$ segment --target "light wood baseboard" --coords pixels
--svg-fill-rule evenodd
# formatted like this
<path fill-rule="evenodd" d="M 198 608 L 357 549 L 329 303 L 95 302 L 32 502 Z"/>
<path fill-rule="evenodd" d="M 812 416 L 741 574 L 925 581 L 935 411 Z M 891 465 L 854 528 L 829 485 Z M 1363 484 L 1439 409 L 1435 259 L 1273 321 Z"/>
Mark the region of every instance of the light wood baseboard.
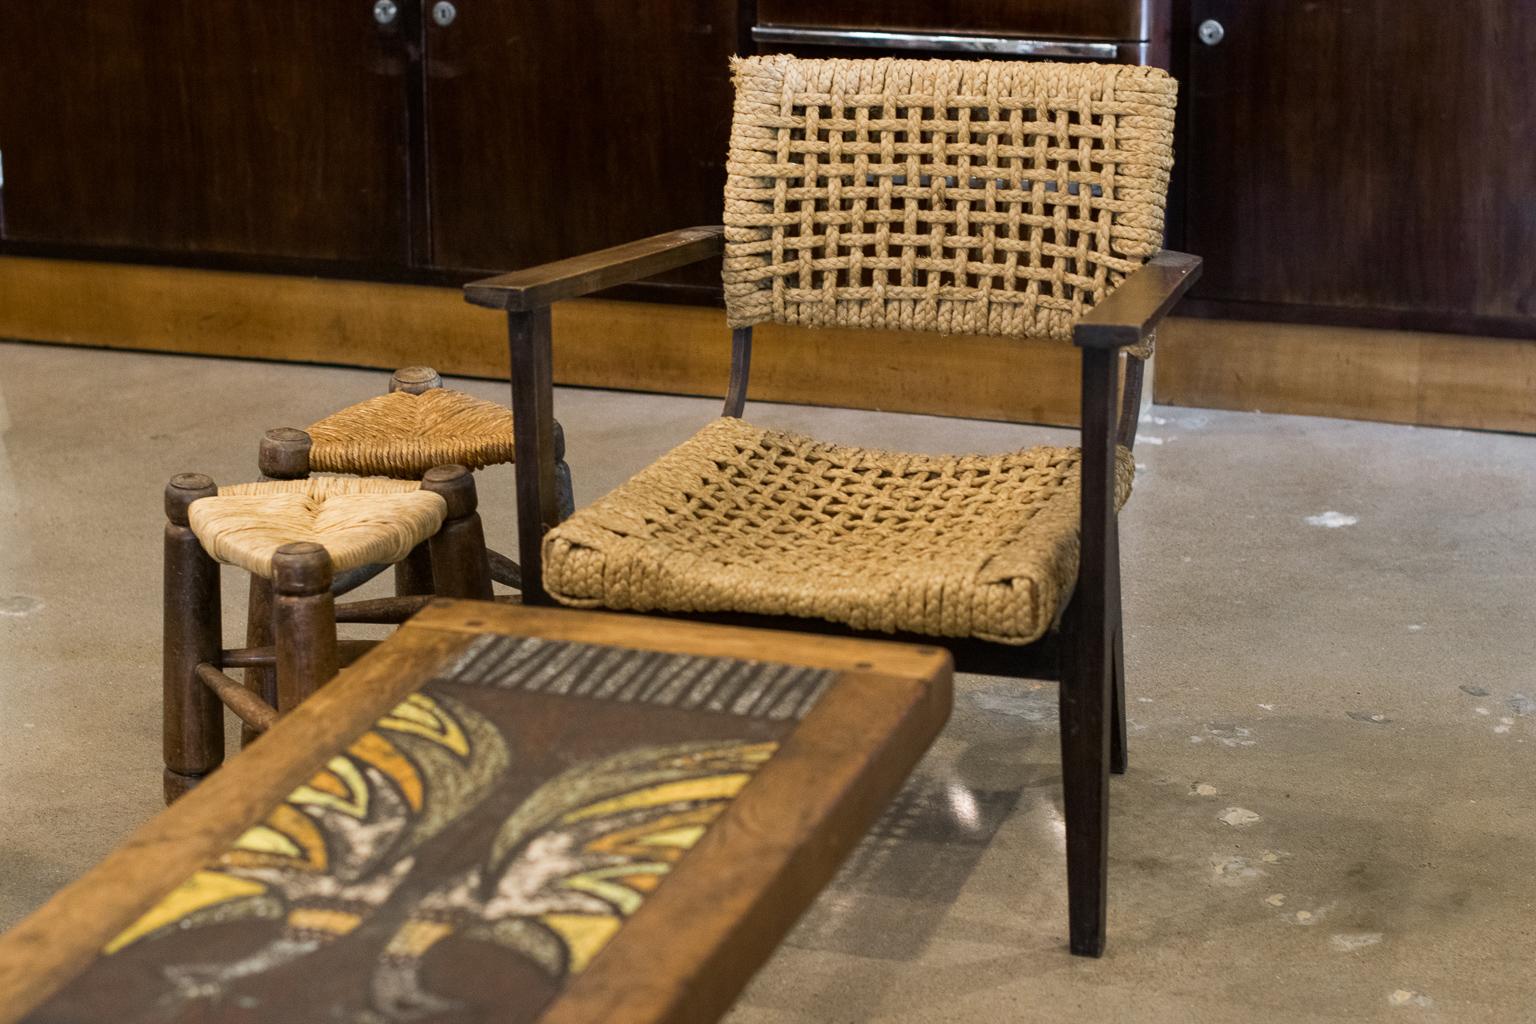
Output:
<path fill-rule="evenodd" d="M 68 344 L 386 368 L 425 362 L 448 374 L 504 379 L 509 371 L 504 319 L 496 313 L 466 304 L 458 289 L 90 262 L 0 257 L 0 337 Z M 1077 354 L 1069 345 L 913 333 L 793 329 L 766 324 L 755 333 L 751 395 L 754 399 L 1064 425 L 1076 424 L 1080 372 Z M 554 378 L 564 385 L 722 396 L 729 371 L 729 332 L 720 309 L 582 299 L 557 305 L 554 312 Z"/>
<path fill-rule="evenodd" d="M 504 321 L 495 313 L 465 304 L 458 289 L 77 261 L 0 257 L 0 337 L 57 343 L 384 368 L 426 362 L 449 374 L 503 379 L 508 371 Z M 1421 333 L 1174 318 L 1162 329 L 1153 388 L 1157 401 L 1172 404 L 1536 433 L 1536 342 Z M 794 329 L 766 325 L 757 331 L 751 392 L 754 399 L 1064 425 L 1076 424 L 1080 368 L 1075 350 L 1061 344 L 895 332 Z M 728 375 L 729 335 L 720 310 L 584 299 L 555 308 L 555 376 L 564 385 L 720 396 Z"/>
<path fill-rule="evenodd" d="M 1160 404 L 1324 416 L 1435 426 L 1536 433 L 1536 341 L 1427 333 L 1252 322 L 1175 318 L 1160 332 L 1156 397 Z"/>

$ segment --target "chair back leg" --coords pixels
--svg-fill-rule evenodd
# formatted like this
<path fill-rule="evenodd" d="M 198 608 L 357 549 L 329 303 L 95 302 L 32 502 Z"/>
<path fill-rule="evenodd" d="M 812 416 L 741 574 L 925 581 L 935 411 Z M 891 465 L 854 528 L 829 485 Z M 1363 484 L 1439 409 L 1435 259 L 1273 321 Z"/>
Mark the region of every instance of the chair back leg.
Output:
<path fill-rule="evenodd" d="M 339 663 L 337 645 L 332 563 L 328 553 L 321 545 L 305 542 L 283 545 L 273 556 L 273 628 L 276 653 L 277 710 L 285 715 L 337 674 Z"/>
<path fill-rule="evenodd" d="M 213 481 L 203 475 L 185 474 L 173 478 L 164 493 L 168 521 L 164 544 L 163 717 L 164 796 L 168 804 L 221 764 L 224 755 L 223 704 L 199 679 L 195 671 L 200 663 L 219 664 L 222 652 L 219 565 L 208 555 L 188 525 L 187 510 L 192 501 L 217 494 Z"/>

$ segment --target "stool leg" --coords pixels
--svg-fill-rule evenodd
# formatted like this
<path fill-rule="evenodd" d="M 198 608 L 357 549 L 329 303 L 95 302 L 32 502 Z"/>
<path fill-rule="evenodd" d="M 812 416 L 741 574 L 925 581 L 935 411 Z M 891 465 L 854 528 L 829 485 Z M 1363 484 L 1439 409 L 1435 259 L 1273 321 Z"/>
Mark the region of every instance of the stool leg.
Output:
<path fill-rule="evenodd" d="M 272 617 L 273 593 L 271 581 L 253 574 L 250 578 L 247 619 L 246 645 L 253 648 L 273 645 Z M 269 705 L 276 707 L 277 695 L 275 668 L 263 667 L 246 667 L 243 679 L 246 689 Z M 262 734 L 247 725 L 242 725 L 241 738 L 242 749 Z"/>
<path fill-rule="evenodd" d="M 571 517 L 575 509 L 571 469 L 565 459 L 566 449 L 563 429 L 557 420 L 554 425 L 555 464 L 554 473 L 558 518 L 562 521 Z"/>
<path fill-rule="evenodd" d="M 434 564 L 429 543 L 424 542 L 415 547 L 406 559 L 394 565 L 395 591 L 397 596 L 426 595 L 434 593 Z"/>
<path fill-rule="evenodd" d="M 196 677 L 196 666 L 204 662 L 219 665 L 221 656 L 221 614 L 218 565 L 205 551 L 188 525 L 187 510 L 193 501 L 218 493 L 209 477 L 188 473 L 173 478 L 164 493 L 168 521 L 164 545 L 163 716 L 164 797 L 168 804 L 221 764 L 224 754 L 223 703 Z"/>
<path fill-rule="evenodd" d="M 441 596 L 485 600 L 493 599 L 492 581 L 481 521 L 477 511 L 477 496 L 471 472 L 465 466 L 436 466 L 424 475 L 422 487 L 443 497 L 448 507 L 448 515 L 438 532 L 430 541 L 435 579 L 435 593 Z"/>
<path fill-rule="evenodd" d="M 330 556 L 318 543 L 285 544 L 273 556 L 273 588 L 275 592 L 272 617 L 276 660 L 277 707 L 280 714 L 286 714 L 337 674 L 338 664 L 334 597 L 331 592 L 333 574 Z"/>

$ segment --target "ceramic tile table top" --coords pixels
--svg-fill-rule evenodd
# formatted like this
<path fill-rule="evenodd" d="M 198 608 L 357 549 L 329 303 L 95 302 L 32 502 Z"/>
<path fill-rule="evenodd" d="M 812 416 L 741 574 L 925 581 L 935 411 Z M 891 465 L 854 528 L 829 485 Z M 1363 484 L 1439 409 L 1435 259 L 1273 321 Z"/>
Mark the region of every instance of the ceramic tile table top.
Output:
<path fill-rule="evenodd" d="M 702 1020 L 722 1013 L 867 828 L 940 729 L 950 709 L 950 659 L 938 649 L 562 610 L 439 601 L 0 940 L 0 1021 L 137 1021 L 568 1022 Z"/>

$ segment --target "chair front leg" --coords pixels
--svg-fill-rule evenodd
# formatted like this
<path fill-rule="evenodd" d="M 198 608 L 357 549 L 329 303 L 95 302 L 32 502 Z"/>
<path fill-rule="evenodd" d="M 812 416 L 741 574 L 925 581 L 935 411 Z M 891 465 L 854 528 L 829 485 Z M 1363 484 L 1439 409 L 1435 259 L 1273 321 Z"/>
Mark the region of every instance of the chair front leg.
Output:
<path fill-rule="evenodd" d="M 1112 644 L 1111 659 L 1112 686 L 1111 695 L 1112 702 L 1110 768 L 1111 774 L 1124 774 L 1128 768 L 1128 734 L 1126 712 L 1123 607 L 1118 536 L 1118 514 L 1110 529 L 1108 566 L 1110 577 L 1107 590 L 1110 607 Z"/>
<path fill-rule="evenodd" d="M 559 522 L 552 384 L 551 318 L 547 307 L 508 314 L 519 548 L 523 604 L 534 605 L 553 604 L 542 583 L 542 542 L 545 534 Z"/>
<path fill-rule="evenodd" d="M 1083 349 L 1082 414 L 1082 456 L 1080 472 L 1081 554 L 1078 580 L 1069 609 L 1060 696 L 1064 804 L 1066 831 L 1070 949 L 1077 955 L 1100 956 L 1105 944 L 1108 870 L 1109 777 L 1113 704 L 1113 601 L 1112 596 L 1115 513 L 1115 435 L 1116 353 L 1114 349 Z"/>

